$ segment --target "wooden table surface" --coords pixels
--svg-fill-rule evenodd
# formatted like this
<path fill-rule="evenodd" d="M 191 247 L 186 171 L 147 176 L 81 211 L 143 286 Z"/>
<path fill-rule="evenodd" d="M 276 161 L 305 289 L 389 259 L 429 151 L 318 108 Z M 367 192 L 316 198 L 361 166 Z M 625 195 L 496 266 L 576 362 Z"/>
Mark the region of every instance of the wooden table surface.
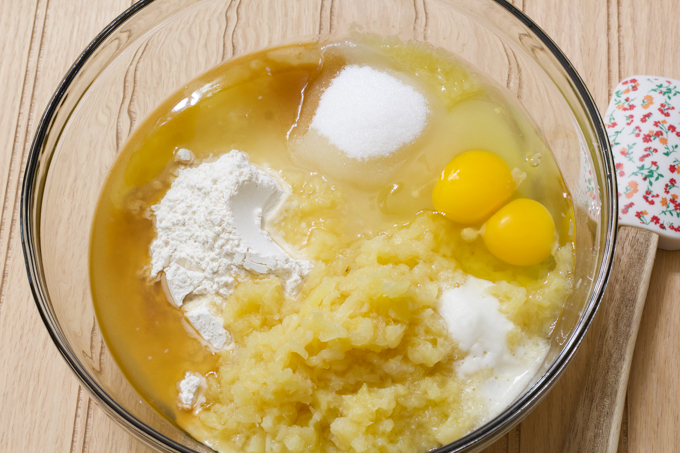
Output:
<path fill-rule="evenodd" d="M 19 219 L 20 186 L 28 150 L 39 118 L 62 76 L 90 40 L 109 22 L 130 5 L 130 0 L 0 0 L 0 85 L 2 92 L 0 119 L 0 198 L 2 205 L 0 227 L 0 452 L 147 452 L 152 451 L 122 430 L 97 407 L 82 389 L 58 353 L 40 319 L 28 286 L 20 242 Z M 613 88 L 620 79 L 636 74 L 651 74 L 680 79 L 680 2 L 676 0 L 514 0 L 515 6 L 523 10 L 553 38 L 579 71 L 603 113 Z M 680 452 L 680 351 L 680 253 L 658 251 L 633 364 L 623 429 L 619 452 Z M 485 453 L 559 453 L 588 364 L 595 326 L 569 369 L 543 403 L 521 424 Z"/>

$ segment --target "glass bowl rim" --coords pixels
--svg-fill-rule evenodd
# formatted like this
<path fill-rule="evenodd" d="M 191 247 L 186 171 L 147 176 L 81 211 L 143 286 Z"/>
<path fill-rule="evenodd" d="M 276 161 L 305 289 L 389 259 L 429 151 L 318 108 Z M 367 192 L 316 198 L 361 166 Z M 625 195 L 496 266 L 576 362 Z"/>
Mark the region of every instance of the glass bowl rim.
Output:
<path fill-rule="evenodd" d="M 89 59 L 109 37 L 129 19 L 157 0 L 140 0 L 117 17 L 92 40 L 67 72 L 48 104 L 37 128 L 29 153 L 24 173 L 20 203 L 20 235 L 29 284 L 40 315 L 56 347 L 80 382 L 103 410 L 118 423 L 141 439 L 155 446 L 172 448 L 183 453 L 195 453 L 195 451 L 167 437 L 137 418 L 117 403 L 86 371 L 72 350 L 52 312 L 43 274 L 40 247 L 34 234 L 36 208 L 42 208 L 42 191 L 44 186 L 37 187 L 39 180 L 37 171 L 45 153 L 45 140 L 49 133 L 54 119 L 71 85 Z M 554 362 L 526 393 L 492 420 L 479 427 L 452 443 L 439 448 L 434 452 L 443 453 L 470 447 L 481 438 L 493 439 L 502 435 L 503 429 L 518 423 L 545 397 L 574 356 L 591 324 L 602 298 L 611 270 L 617 234 L 618 202 L 613 158 L 604 123 L 588 89 L 572 64 L 559 48 L 537 24 L 506 0 L 490 0 L 505 9 L 530 30 L 546 47 L 561 65 L 582 100 L 595 132 L 603 164 L 604 195 L 610 202 L 608 216 L 604 220 L 604 230 L 605 234 L 602 258 L 590 298 L 572 333 Z M 33 199 L 37 190 L 38 196 L 37 202 Z M 49 161 L 45 165 L 49 172 Z"/>

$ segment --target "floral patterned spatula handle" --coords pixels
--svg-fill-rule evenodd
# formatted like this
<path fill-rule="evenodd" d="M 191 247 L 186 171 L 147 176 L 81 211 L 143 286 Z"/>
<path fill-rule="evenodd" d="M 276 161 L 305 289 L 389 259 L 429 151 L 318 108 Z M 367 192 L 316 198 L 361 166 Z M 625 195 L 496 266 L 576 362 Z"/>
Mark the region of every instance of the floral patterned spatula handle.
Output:
<path fill-rule="evenodd" d="M 619 224 L 650 229 L 659 235 L 659 248 L 670 250 L 680 249 L 680 81 L 665 78 L 648 76 L 636 76 L 624 80 L 617 86 L 605 117 L 605 121 L 616 165 L 619 202 Z"/>
<path fill-rule="evenodd" d="M 574 416 L 572 428 L 564 449 L 565 453 L 616 453 L 617 449 L 630 367 L 657 247 L 672 250 L 680 249 L 680 125 L 680 81 L 650 76 L 636 76 L 624 80 L 617 86 L 605 117 L 617 174 L 619 206 L 619 227 L 615 255 L 606 292 L 601 302 L 602 323 L 593 352 L 585 387 Z"/>

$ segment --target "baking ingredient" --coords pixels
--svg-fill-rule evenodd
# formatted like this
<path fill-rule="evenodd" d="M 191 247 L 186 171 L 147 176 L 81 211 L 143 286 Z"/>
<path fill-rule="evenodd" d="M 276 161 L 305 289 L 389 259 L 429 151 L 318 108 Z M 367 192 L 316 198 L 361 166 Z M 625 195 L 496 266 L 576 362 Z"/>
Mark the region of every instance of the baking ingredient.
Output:
<path fill-rule="evenodd" d="M 263 275 L 271 275 L 281 278 L 287 291 L 294 295 L 297 291 L 304 277 L 312 267 L 308 261 L 293 259 L 275 243 L 263 228 L 263 223 L 283 199 L 283 191 L 274 177 L 250 164 L 246 155 L 234 149 L 213 162 L 204 163 L 194 168 L 181 168 L 172 185 L 158 205 L 151 207 L 156 220 L 157 235 L 150 247 L 151 259 L 151 278 L 163 271 L 174 303 L 180 307 L 187 294 L 219 294 L 226 297 L 232 292 L 238 277 L 243 277 L 252 272 Z"/>
<path fill-rule="evenodd" d="M 499 157 L 489 151 L 473 150 L 462 153 L 456 157 L 446 166 L 432 192 L 432 200 L 435 209 L 444 213 L 452 220 L 462 224 L 475 224 L 485 220 L 505 203 L 512 195 L 515 189 L 515 182 L 511 171 L 506 163 Z"/>
<path fill-rule="evenodd" d="M 183 164 L 189 164 L 193 162 L 194 157 L 193 153 L 189 150 L 185 148 L 179 148 L 175 153 L 175 160 Z"/>
<path fill-rule="evenodd" d="M 554 221 L 549 211 L 540 203 L 534 200 L 522 198 L 514 200 L 506 205 L 498 211 L 486 222 L 483 235 L 484 242 L 491 253 L 507 263 L 519 266 L 525 266 L 540 263 L 550 256 L 556 240 L 556 233 Z"/>
<path fill-rule="evenodd" d="M 542 362 L 549 348 L 549 343 L 545 340 L 525 335 L 517 335 L 518 327 L 501 312 L 501 303 L 488 290 L 495 287 L 494 283 L 467 275 L 465 282 L 455 287 L 444 288 L 439 299 L 439 312 L 446 320 L 449 332 L 461 350 L 467 355 L 456 363 L 456 370 L 463 378 L 484 371 L 492 373 L 489 378 L 485 375 L 479 388 L 487 410 L 487 418 L 494 416 L 516 398 L 526 386 Z M 511 336 L 518 337 L 512 346 L 509 340 Z M 496 291 L 505 291 L 496 287 Z"/>
<path fill-rule="evenodd" d="M 186 269 L 175 262 L 171 262 L 168 266 L 163 269 L 162 282 L 169 295 L 169 301 L 179 309 L 182 305 L 185 297 L 199 287 L 204 278 L 204 273 L 192 271 Z"/>
<path fill-rule="evenodd" d="M 201 390 L 205 388 L 206 382 L 205 378 L 196 372 L 190 372 L 188 371 L 183 379 L 178 384 L 179 390 L 178 403 L 181 408 L 187 410 L 192 409 L 200 399 L 199 394 Z"/>
<path fill-rule="evenodd" d="M 330 143 L 354 159 L 363 160 L 388 156 L 396 151 L 404 145 L 413 141 L 421 134 L 426 125 L 429 112 L 427 99 L 412 86 L 406 84 L 389 74 L 366 66 L 349 65 L 344 68 L 332 81 L 321 97 L 310 127 L 326 137 Z"/>
<path fill-rule="evenodd" d="M 468 276 L 465 282 L 457 287 L 448 288 L 444 289 L 440 300 L 439 311 L 446 321 L 451 335 L 458 343 L 458 347 L 468 355 L 457 365 L 457 371 L 463 375 L 467 375 L 486 368 L 493 368 L 511 355 L 507 342 L 507 335 L 515 325 L 499 312 L 500 304 L 496 298 L 484 292 L 488 287 L 493 286 L 492 282 Z"/>
<path fill-rule="evenodd" d="M 211 303 L 210 296 L 200 296 L 185 307 L 186 310 L 185 315 L 187 319 L 202 338 L 212 346 L 215 350 L 219 351 L 227 345 L 231 343 L 231 334 L 224 329 L 222 319 L 215 314 L 220 308 L 215 303 Z"/>

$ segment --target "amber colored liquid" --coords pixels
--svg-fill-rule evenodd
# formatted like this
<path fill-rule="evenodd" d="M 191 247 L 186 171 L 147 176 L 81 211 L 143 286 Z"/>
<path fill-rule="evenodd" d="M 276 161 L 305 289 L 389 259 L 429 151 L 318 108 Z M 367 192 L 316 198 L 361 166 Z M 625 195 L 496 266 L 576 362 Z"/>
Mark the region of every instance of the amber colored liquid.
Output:
<path fill-rule="evenodd" d="M 323 84 L 346 63 L 376 62 L 389 70 L 395 66 L 386 58 L 381 59 L 371 50 L 354 50 L 347 54 L 330 50 L 321 64 L 321 48 L 312 44 L 281 48 L 274 54 L 264 51 L 226 63 L 195 80 L 164 103 L 138 127 L 122 151 L 111 172 L 100 199 L 93 228 L 91 252 L 91 278 L 96 312 L 108 346 L 124 373 L 144 398 L 169 419 L 183 425 L 192 416 L 176 409 L 177 384 L 187 370 L 206 373 L 216 368 L 217 357 L 188 333 L 182 313 L 168 302 L 159 283 L 147 280 L 143 269 L 150 264 L 149 247 L 155 234 L 152 220 L 144 213 L 164 195 L 178 166 L 172 156 L 177 147 L 190 149 L 199 161 L 216 157 L 235 148 L 248 153 L 252 162 L 286 172 L 325 173 L 290 147 L 305 146 L 306 121 Z M 528 175 L 515 195 L 539 200 L 551 211 L 558 227 L 561 244 L 573 241 L 568 228 L 573 218 L 569 198 L 555 162 L 531 122 L 494 87 L 480 82 L 475 91 L 450 109 L 436 107 L 436 93 L 429 93 L 433 107 L 433 120 L 423 139 L 415 143 L 401 155 L 379 164 L 390 171 L 367 167 L 338 176 L 325 176 L 346 194 L 345 235 L 375 235 L 387 226 L 409 222 L 418 211 L 432 209 L 431 191 L 442 169 L 451 158 L 468 149 L 491 150 Z M 551 263 L 520 269 L 499 263 L 478 244 L 462 245 L 457 257 L 463 269 L 481 278 L 527 280 L 541 278 Z M 526 160 L 539 151 L 542 155 L 540 167 L 534 169 Z"/>

